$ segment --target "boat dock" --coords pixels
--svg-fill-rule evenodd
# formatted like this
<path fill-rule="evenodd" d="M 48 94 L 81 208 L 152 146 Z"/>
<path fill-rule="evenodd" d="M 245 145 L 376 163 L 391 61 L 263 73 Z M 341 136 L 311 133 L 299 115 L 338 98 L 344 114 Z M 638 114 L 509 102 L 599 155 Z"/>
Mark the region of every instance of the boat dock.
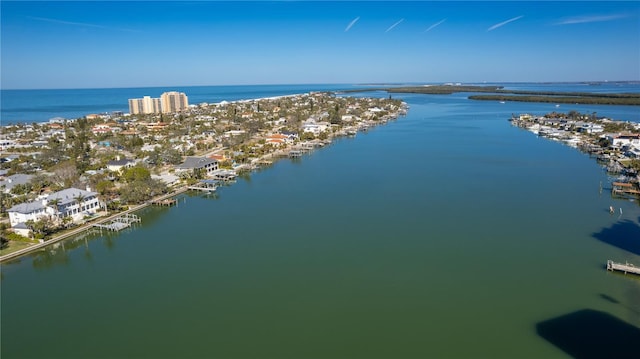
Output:
<path fill-rule="evenodd" d="M 234 181 L 237 176 L 236 172 L 232 170 L 219 169 L 214 171 L 213 171 L 210 175 L 216 183 L 221 182 L 229 182 Z M 208 181 L 209 180 L 204 180 L 200 182 Z"/>
<path fill-rule="evenodd" d="M 608 260 L 607 263 L 607 270 L 610 271 L 615 271 L 624 272 L 624 274 L 630 273 L 638 275 L 640 275 L 640 268 L 635 266 L 634 265 L 627 262 L 625 264 L 613 262 L 612 260 Z"/>
<path fill-rule="evenodd" d="M 640 191 L 634 188 L 636 187 L 632 183 L 618 182 L 613 182 L 612 185 L 612 195 L 623 194 L 638 196 L 640 195 Z"/>
<path fill-rule="evenodd" d="M 288 156 L 291 158 L 298 158 L 302 156 L 303 152 L 300 150 L 290 150 Z"/>
<path fill-rule="evenodd" d="M 169 207 L 177 204 L 177 200 L 173 198 L 167 198 L 169 199 L 158 200 L 152 201 L 151 204 L 159 206 L 165 206 Z"/>
<path fill-rule="evenodd" d="M 202 191 L 207 192 L 215 192 L 217 189 L 218 180 L 201 180 L 199 183 L 192 186 L 190 186 L 186 187 L 190 190 Z"/>
<path fill-rule="evenodd" d="M 108 222 L 97 224 L 95 224 L 92 226 L 101 229 L 105 229 L 111 231 L 119 231 L 129 227 L 134 223 L 138 223 L 142 221 L 136 214 L 128 213 L 123 215 L 116 217 L 112 219 Z"/>

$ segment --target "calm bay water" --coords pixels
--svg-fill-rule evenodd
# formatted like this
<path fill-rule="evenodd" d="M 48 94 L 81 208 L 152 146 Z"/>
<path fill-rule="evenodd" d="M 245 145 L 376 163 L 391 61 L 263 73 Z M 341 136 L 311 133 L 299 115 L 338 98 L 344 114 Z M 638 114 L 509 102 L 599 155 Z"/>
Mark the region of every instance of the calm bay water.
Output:
<path fill-rule="evenodd" d="M 608 193 L 610 180 L 594 160 L 576 150 L 511 126 L 507 121 L 512 113 L 579 110 L 632 121 L 638 110 L 621 107 L 555 107 L 551 104 L 475 102 L 460 96 L 395 95 L 411 105 L 408 116 L 311 153 L 300 160 L 284 160 L 218 191 L 217 196 L 182 195 L 176 208 L 145 208 L 140 226 L 114 235 L 79 238 L 2 266 L 2 358 L 218 357 L 223 358 L 564 358 L 570 355 L 586 357 L 609 344 L 605 333 L 617 329 L 631 339 L 621 348 L 631 351 L 640 330 L 640 280 L 603 270 L 607 259 L 640 263 L 640 207 L 633 201 L 612 199 Z M 624 209 L 622 214 L 609 215 L 609 205 Z"/>
<path fill-rule="evenodd" d="M 129 112 L 128 99 L 146 96 L 158 97 L 165 91 L 179 91 L 187 94 L 190 104 L 198 104 L 203 102 L 212 103 L 296 94 L 312 91 L 324 91 L 347 90 L 385 86 L 383 85 L 321 84 L 300 85 L 206 86 L 188 86 L 133 88 L 35 90 L 0 90 L 0 124 L 43 122 L 56 117 L 75 119 L 91 113 L 109 113 L 115 111 Z M 640 83 L 614 83 L 595 86 L 578 83 L 531 83 L 487 84 L 483 83 L 477 85 L 496 85 L 515 90 L 586 92 L 608 93 L 617 92 L 640 92 Z M 640 114 L 631 107 L 622 106 L 623 110 L 608 114 L 616 119 L 640 122 Z M 583 111 L 597 112 L 603 106 L 585 106 Z M 456 98 L 466 98 L 469 94 L 455 94 Z M 615 109 L 610 106 L 604 106 L 608 112 Z M 623 116 L 628 118 L 618 118 Z"/>

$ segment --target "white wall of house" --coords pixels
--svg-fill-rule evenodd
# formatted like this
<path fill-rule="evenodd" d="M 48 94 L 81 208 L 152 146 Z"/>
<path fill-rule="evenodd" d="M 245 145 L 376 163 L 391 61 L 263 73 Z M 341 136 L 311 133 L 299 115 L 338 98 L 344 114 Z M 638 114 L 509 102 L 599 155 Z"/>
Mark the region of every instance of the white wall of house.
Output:
<path fill-rule="evenodd" d="M 62 219 L 70 216 L 74 222 L 81 220 L 87 215 L 93 214 L 100 210 L 100 203 L 96 193 L 74 189 L 67 189 L 53 194 L 44 199 L 13 207 L 8 210 L 11 226 L 13 227 L 20 223 L 25 223 L 30 220 L 36 221 L 46 217 Z M 85 196 L 82 202 L 78 203 L 73 198 L 68 196 L 69 191 L 74 191 L 81 193 Z M 56 209 L 51 204 L 51 199 L 58 198 L 67 194 L 67 198 L 62 198 Z"/>

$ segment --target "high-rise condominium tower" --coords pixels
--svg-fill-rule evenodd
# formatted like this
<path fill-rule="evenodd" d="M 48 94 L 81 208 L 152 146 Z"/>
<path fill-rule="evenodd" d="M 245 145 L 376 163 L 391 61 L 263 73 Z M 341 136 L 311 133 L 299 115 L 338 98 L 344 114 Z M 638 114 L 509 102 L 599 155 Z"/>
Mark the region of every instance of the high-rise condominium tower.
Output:
<path fill-rule="evenodd" d="M 173 92 L 166 92 L 161 95 L 162 113 L 173 113 L 182 111 L 188 109 L 188 98 L 184 93 L 172 91 Z"/>

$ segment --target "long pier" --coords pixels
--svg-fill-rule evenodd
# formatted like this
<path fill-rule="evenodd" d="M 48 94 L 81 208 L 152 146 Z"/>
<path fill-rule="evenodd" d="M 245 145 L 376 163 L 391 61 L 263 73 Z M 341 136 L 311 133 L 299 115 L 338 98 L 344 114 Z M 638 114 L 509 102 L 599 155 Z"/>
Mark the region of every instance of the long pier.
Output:
<path fill-rule="evenodd" d="M 633 274 L 640 275 L 640 268 L 635 266 L 634 265 L 627 262 L 625 264 L 613 262 L 612 260 L 608 260 L 607 263 L 607 270 L 610 271 L 615 271 L 624 272 L 624 274 L 630 273 Z"/>

